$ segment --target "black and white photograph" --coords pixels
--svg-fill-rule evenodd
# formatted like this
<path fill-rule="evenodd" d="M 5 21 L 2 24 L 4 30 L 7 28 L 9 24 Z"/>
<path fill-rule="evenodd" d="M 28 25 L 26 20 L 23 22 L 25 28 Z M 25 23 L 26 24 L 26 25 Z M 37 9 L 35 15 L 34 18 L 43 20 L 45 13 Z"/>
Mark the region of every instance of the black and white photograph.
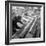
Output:
<path fill-rule="evenodd" d="M 29 43 L 27 42 L 32 43 L 33 43 L 37 42 L 35 43 L 40 42 L 44 42 L 45 40 L 44 36 L 45 37 L 44 33 L 45 35 L 45 3 L 40 2 L 42 3 L 36 2 L 23 2 L 19 1 L 21 2 L 17 1 L 6 1 L 5 4 L 5 17 L 6 23 L 5 21 L 6 25 L 5 36 L 6 39 L 5 40 L 6 44 L 8 44 L 12 43 L 10 44 L 14 43 L 12 44 L 16 43 L 14 44 L 19 43 Z"/>

